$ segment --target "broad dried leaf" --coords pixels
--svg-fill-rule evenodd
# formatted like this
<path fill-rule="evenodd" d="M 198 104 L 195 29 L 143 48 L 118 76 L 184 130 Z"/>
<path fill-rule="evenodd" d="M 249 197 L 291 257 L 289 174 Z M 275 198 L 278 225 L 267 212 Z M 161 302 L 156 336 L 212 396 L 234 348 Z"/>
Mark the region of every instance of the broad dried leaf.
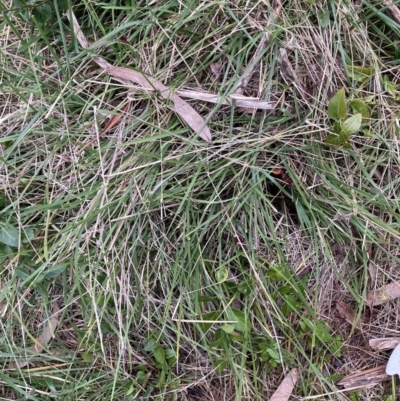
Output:
<path fill-rule="evenodd" d="M 174 110 L 200 137 L 206 141 L 211 141 L 211 133 L 204 120 L 190 105 L 174 93 L 166 86 L 154 78 L 136 71 L 123 67 L 115 67 L 110 65 L 106 70 L 106 73 L 116 78 L 119 78 L 137 83 L 143 87 L 152 90 L 157 89 L 164 99 L 171 100 L 174 104 Z"/>
<path fill-rule="evenodd" d="M 383 381 L 388 380 L 392 377 L 385 373 L 386 365 L 382 365 L 350 376 L 344 378 L 337 384 L 342 386 L 347 389 L 357 389 L 374 386 L 374 385 L 382 382 Z"/>
<path fill-rule="evenodd" d="M 52 315 L 49 322 L 45 323 L 43 332 L 38 338 L 35 345 L 32 348 L 38 352 L 40 352 L 44 349 L 45 349 L 50 340 L 54 337 L 54 332 L 58 324 L 58 318 L 57 314 L 59 310 L 57 303 L 53 304 L 52 312 L 51 310 Z"/>
<path fill-rule="evenodd" d="M 278 62 L 280 65 L 281 73 L 284 79 L 291 83 L 292 83 L 296 84 L 300 86 L 299 83 L 300 82 L 297 76 L 295 71 L 290 62 L 286 51 L 284 48 L 279 49 Z"/>
<path fill-rule="evenodd" d="M 398 337 L 394 337 L 392 338 L 388 338 L 370 339 L 369 342 L 369 346 L 373 349 L 381 351 L 384 350 L 393 349 L 398 345 L 400 344 L 400 338 Z"/>
<path fill-rule="evenodd" d="M 397 281 L 384 286 L 380 289 L 371 291 L 367 294 L 367 303 L 371 306 L 380 305 L 384 303 L 400 297 L 400 281 Z"/>
<path fill-rule="evenodd" d="M 113 115 L 99 135 L 91 140 L 82 147 L 79 151 L 79 153 L 81 153 L 87 148 L 93 144 L 99 138 L 103 136 L 107 133 L 122 119 L 123 115 L 127 113 L 129 111 L 130 107 L 130 103 L 127 103 L 123 109 L 123 114 L 117 114 Z"/>
<path fill-rule="evenodd" d="M 39 353 L 43 351 L 47 346 L 50 340 L 54 337 L 54 333 L 57 326 L 59 322 L 57 315 L 59 311 L 58 303 L 54 303 L 52 308 L 50 320 L 44 324 L 43 332 L 35 341 L 35 345 L 28 348 L 28 353 Z M 18 368 L 20 369 L 29 364 L 29 360 L 21 362 L 10 363 L 9 368 Z"/>
<path fill-rule="evenodd" d="M 361 322 L 360 321 L 356 322 L 356 315 L 352 309 L 343 302 L 339 301 L 338 303 L 337 301 L 336 307 L 338 311 L 340 316 L 353 326 L 359 329 L 360 330 L 362 330 Z"/>
<path fill-rule="evenodd" d="M 279 386 L 270 399 L 270 401 L 288 401 L 293 391 L 293 389 L 298 379 L 298 372 L 296 368 L 295 368 L 293 369 L 292 369 Z"/>
<path fill-rule="evenodd" d="M 394 5 L 392 0 L 385 0 L 384 2 L 383 0 L 383 5 L 388 8 L 392 15 L 395 21 L 400 24 L 400 12 L 399 8 L 395 5 Z"/>
<path fill-rule="evenodd" d="M 211 133 L 203 118 L 197 112 L 195 109 L 177 95 L 169 88 L 156 79 L 150 76 L 128 68 L 122 67 L 116 67 L 107 62 L 106 60 L 100 57 L 95 57 L 93 60 L 110 75 L 119 80 L 122 80 L 125 84 L 136 83 L 148 90 L 158 90 L 163 98 L 172 101 L 174 105 L 173 109 L 200 137 L 206 141 L 211 141 Z M 75 15 L 71 12 L 65 13 L 68 19 L 72 16 L 72 21 L 77 39 L 83 48 L 89 48 L 89 44 L 81 29 Z"/>

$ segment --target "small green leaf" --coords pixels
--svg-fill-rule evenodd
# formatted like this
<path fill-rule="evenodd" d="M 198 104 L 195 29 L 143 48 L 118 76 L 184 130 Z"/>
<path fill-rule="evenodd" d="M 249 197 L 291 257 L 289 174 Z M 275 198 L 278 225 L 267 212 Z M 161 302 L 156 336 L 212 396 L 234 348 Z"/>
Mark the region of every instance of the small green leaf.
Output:
<path fill-rule="evenodd" d="M 198 302 L 204 302 L 202 303 L 213 301 L 211 300 L 215 300 L 215 297 L 213 296 L 202 295 L 198 296 Z"/>
<path fill-rule="evenodd" d="M 158 345 L 158 343 L 154 338 L 150 338 L 144 348 L 144 351 L 149 352 L 153 351 Z"/>
<path fill-rule="evenodd" d="M 130 395 L 135 391 L 136 387 L 134 384 L 131 384 L 127 390 L 125 395 L 128 396 Z"/>
<path fill-rule="evenodd" d="M 27 6 L 27 1 L 25 0 L 13 0 L 12 3 L 12 7 L 13 9 L 17 9 L 20 17 L 22 19 L 27 22 L 29 21 L 29 9 Z"/>
<path fill-rule="evenodd" d="M 59 10 L 62 11 L 68 10 L 69 6 L 69 4 L 68 0 L 56 0 L 55 4 L 56 4 Z"/>
<path fill-rule="evenodd" d="M 67 262 L 68 263 L 63 263 L 59 265 L 57 265 L 50 270 L 44 274 L 44 278 L 47 279 L 52 279 L 56 278 L 62 274 L 66 269 L 69 263 Z"/>
<path fill-rule="evenodd" d="M 328 7 L 326 7 L 319 11 L 318 14 L 319 25 L 324 29 L 328 27 L 329 26 L 330 18 L 330 11 Z"/>
<path fill-rule="evenodd" d="M 213 362 L 213 366 L 214 366 L 216 372 L 218 373 L 222 373 L 224 369 L 225 369 L 228 363 L 227 359 L 222 357 L 220 358 L 219 358 Z"/>
<path fill-rule="evenodd" d="M 21 281 L 25 281 L 26 280 L 30 277 L 30 273 L 23 267 L 21 266 L 17 266 L 17 269 L 16 267 L 15 272 L 17 276 Z"/>
<path fill-rule="evenodd" d="M 397 85 L 390 80 L 390 79 L 385 76 L 384 75 L 383 84 L 385 91 L 389 93 L 390 95 L 395 97 L 396 95 L 396 93 Z"/>
<path fill-rule="evenodd" d="M 165 358 L 167 359 L 176 358 L 176 354 L 175 350 L 174 350 L 170 348 L 165 350 Z"/>
<path fill-rule="evenodd" d="M 375 68 L 373 67 L 363 67 L 352 65 L 348 65 L 348 76 L 358 82 L 362 83 L 369 79 L 375 72 Z"/>
<path fill-rule="evenodd" d="M 226 266 L 221 266 L 216 270 L 215 275 L 215 277 L 218 283 L 222 283 L 227 280 L 229 274 L 228 270 Z"/>
<path fill-rule="evenodd" d="M 344 88 L 342 88 L 335 94 L 329 102 L 328 107 L 328 114 L 330 118 L 337 119 L 342 119 L 346 118 L 347 114 L 347 108 Z"/>
<path fill-rule="evenodd" d="M 352 147 L 349 141 L 344 141 L 346 142 L 342 143 L 343 148 L 348 149 L 352 149 Z"/>
<path fill-rule="evenodd" d="M 210 322 L 215 321 L 217 321 L 221 319 L 221 312 L 217 311 L 213 311 L 204 315 L 202 318 L 203 321 L 204 319 L 204 323 L 199 323 L 199 325 L 200 329 L 204 332 L 207 332 L 211 327 L 213 323 Z"/>
<path fill-rule="evenodd" d="M 278 351 L 273 348 L 268 348 L 267 351 L 270 357 L 274 360 L 278 362 L 282 362 L 281 361 L 280 359 L 281 359 L 279 354 Z"/>
<path fill-rule="evenodd" d="M 243 333 L 247 333 L 250 329 L 250 322 L 247 316 L 241 311 L 237 309 L 233 308 L 228 308 L 226 312 L 227 312 L 227 319 L 231 321 L 236 321 L 238 322 L 234 324 L 235 329 L 240 332 Z"/>
<path fill-rule="evenodd" d="M 366 75 L 371 76 L 376 72 L 375 67 L 364 67 L 353 65 L 349 65 L 348 68 L 359 73 L 365 74 Z"/>
<path fill-rule="evenodd" d="M 341 124 L 339 121 L 335 121 L 333 124 L 333 128 L 336 134 L 339 135 L 342 129 Z"/>
<path fill-rule="evenodd" d="M 34 239 L 35 234 L 33 229 L 28 227 L 29 228 L 25 228 L 22 232 L 22 241 L 24 244 L 28 243 Z"/>
<path fill-rule="evenodd" d="M 158 345 L 154 350 L 154 357 L 158 365 L 162 365 L 165 364 L 165 354 L 164 350 L 162 346 Z"/>
<path fill-rule="evenodd" d="M 355 99 L 350 101 L 350 104 L 354 111 L 361 114 L 364 120 L 370 118 L 370 110 L 368 105 L 362 100 L 358 99 Z"/>
<path fill-rule="evenodd" d="M 13 226 L 10 224 L 6 223 L 0 226 L 0 243 L 13 247 L 18 247 L 19 243 L 19 231 Z"/>
<path fill-rule="evenodd" d="M 0 257 L 4 257 L 5 256 L 11 258 L 13 258 L 15 255 L 15 250 L 14 250 L 10 247 L 7 245 L 0 243 Z"/>
<path fill-rule="evenodd" d="M 81 353 L 81 356 L 84 361 L 88 363 L 92 363 L 94 358 L 92 353 L 88 351 L 85 351 Z"/>
<path fill-rule="evenodd" d="M 341 145 L 343 145 L 346 141 L 347 143 L 350 137 L 348 133 L 345 131 L 343 129 L 339 135 L 339 140 Z"/>
<path fill-rule="evenodd" d="M 222 348 L 223 345 L 226 344 L 226 338 L 224 337 L 221 337 L 217 338 L 212 342 L 209 345 L 209 347 L 210 349 L 215 348 Z"/>
<path fill-rule="evenodd" d="M 341 141 L 339 135 L 335 134 L 330 134 L 325 138 L 324 142 L 329 145 L 338 146 L 342 145 L 341 144 Z"/>
<path fill-rule="evenodd" d="M 350 136 L 354 134 L 360 130 L 362 122 L 362 115 L 363 114 L 359 113 L 347 119 L 342 125 L 342 131 L 341 136 L 343 132 L 345 135 Z"/>
<path fill-rule="evenodd" d="M 229 334 L 233 333 L 233 332 L 235 328 L 235 326 L 231 324 L 227 324 L 227 323 L 223 325 L 222 324 L 221 328 L 224 332 Z"/>
<path fill-rule="evenodd" d="M 229 335 L 229 336 L 232 342 L 233 341 L 240 342 L 240 343 L 244 343 L 248 341 L 245 337 L 239 335 L 233 334 Z"/>
<path fill-rule="evenodd" d="M 136 379 L 137 383 L 142 384 L 145 382 L 147 376 L 145 371 L 139 371 L 136 375 Z"/>
<path fill-rule="evenodd" d="M 250 280 L 248 281 L 243 281 L 239 283 L 238 287 L 238 291 L 243 295 L 250 295 L 253 291 L 254 288 L 251 281 Z"/>
<path fill-rule="evenodd" d="M 44 4 L 33 8 L 32 13 L 33 16 L 35 17 L 39 24 L 43 25 L 50 19 L 52 12 L 52 10 L 50 6 L 46 4 Z"/>

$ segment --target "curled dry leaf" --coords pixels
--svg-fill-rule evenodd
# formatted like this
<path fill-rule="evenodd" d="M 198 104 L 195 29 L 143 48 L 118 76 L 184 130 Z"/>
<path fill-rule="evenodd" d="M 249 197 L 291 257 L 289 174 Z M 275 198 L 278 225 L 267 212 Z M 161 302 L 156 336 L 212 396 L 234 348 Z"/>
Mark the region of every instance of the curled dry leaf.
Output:
<path fill-rule="evenodd" d="M 128 68 L 122 67 L 116 67 L 110 64 L 104 59 L 100 57 L 95 57 L 93 60 L 110 75 L 115 78 L 122 80 L 125 83 L 136 83 L 148 90 L 158 90 L 163 98 L 171 100 L 174 105 L 173 109 L 200 137 L 206 141 L 211 141 L 211 133 L 205 121 L 196 110 L 172 91 L 166 86 L 154 78 L 150 76 Z M 76 37 L 83 48 L 89 48 L 89 44 L 80 27 L 75 15 L 72 13 L 65 13 L 68 18 L 72 17 L 72 21 Z"/>
<path fill-rule="evenodd" d="M 287 401 L 291 395 L 293 391 L 293 389 L 298 379 L 298 372 L 296 368 L 293 368 L 289 373 L 284 379 L 272 396 L 269 401 Z"/>
<path fill-rule="evenodd" d="M 343 302 L 339 301 L 338 303 L 337 301 L 336 307 L 340 316 L 353 326 L 359 329 L 360 330 L 362 330 L 361 321 L 356 322 L 356 315 L 352 309 Z"/>
<path fill-rule="evenodd" d="M 390 376 L 385 373 L 386 365 L 381 366 L 364 371 L 358 373 L 344 378 L 337 384 L 342 386 L 346 389 L 350 390 L 363 388 L 366 387 L 370 387 L 382 382 L 382 381 L 389 380 Z"/>
<path fill-rule="evenodd" d="M 174 104 L 174 110 L 200 137 L 206 141 L 211 141 L 211 133 L 204 120 L 188 103 L 175 94 L 166 86 L 154 78 L 128 68 L 109 66 L 106 70 L 106 72 L 113 77 L 134 82 L 139 84 L 144 88 L 148 88 L 152 90 L 158 90 L 161 96 L 165 99 L 170 99 Z"/>
<path fill-rule="evenodd" d="M 382 4 L 388 8 L 392 15 L 394 20 L 399 24 L 400 24 L 400 12 L 399 8 L 395 5 L 394 5 L 392 0 L 385 0 Z"/>
<path fill-rule="evenodd" d="M 395 337 L 391 338 L 369 339 L 369 346 L 373 349 L 381 351 L 382 350 L 386 350 L 395 348 L 396 346 L 400 344 L 400 338 L 399 337 Z"/>
<path fill-rule="evenodd" d="M 35 344 L 27 350 L 27 354 L 34 353 L 39 353 L 43 351 L 47 346 L 49 342 L 54 336 L 54 332 L 59 322 L 57 314 L 58 314 L 59 310 L 57 303 L 54 303 L 52 308 L 50 320 L 44 323 L 43 330 L 42 334 L 35 340 Z M 29 364 L 29 359 L 21 362 L 16 362 L 10 363 L 9 368 L 12 369 L 18 368 L 20 369 Z"/>
<path fill-rule="evenodd" d="M 266 110 L 274 110 L 276 107 L 276 103 L 273 102 L 263 101 L 257 98 L 249 97 L 241 95 L 237 93 L 224 96 L 220 96 L 215 94 L 203 92 L 187 90 L 179 90 L 175 93 L 182 97 L 188 98 L 195 99 L 212 103 L 224 105 L 232 105 L 233 101 L 238 106 L 246 108 Z"/>
<path fill-rule="evenodd" d="M 300 87 L 299 81 L 294 69 L 291 64 L 287 55 L 286 49 L 282 48 L 279 50 L 278 61 L 279 65 L 280 63 L 281 69 L 281 73 L 284 79 L 291 83 L 298 85 Z"/>
<path fill-rule="evenodd" d="M 377 290 L 370 291 L 367 295 L 366 300 L 367 304 L 371 306 L 379 305 L 397 298 L 400 297 L 400 281 L 396 281 L 385 286 Z"/>
<path fill-rule="evenodd" d="M 79 153 L 82 153 L 85 149 L 93 144 L 99 138 L 103 136 L 107 133 L 114 127 L 116 126 L 118 122 L 122 119 L 123 114 L 116 114 L 112 116 L 112 117 L 108 122 L 102 131 L 98 136 L 91 140 L 87 143 L 80 149 Z M 127 103 L 124 108 L 123 111 L 124 114 L 128 112 L 130 107 L 130 103 Z"/>

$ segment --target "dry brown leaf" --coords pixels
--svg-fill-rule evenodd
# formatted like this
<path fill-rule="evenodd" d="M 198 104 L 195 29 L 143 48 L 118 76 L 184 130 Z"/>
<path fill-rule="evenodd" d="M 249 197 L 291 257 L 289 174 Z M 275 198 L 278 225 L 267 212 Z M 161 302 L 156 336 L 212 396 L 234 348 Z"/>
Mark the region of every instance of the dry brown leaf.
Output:
<path fill-rule="evenodd" d="M 293 68 L 288 58 L 286 50 L 283 48 L 279 49 L 278 62 L 280 65 L 281 69 L 281 73 L 284 79 L 288 81 L 288 83 L 292 83 L 297 85 L 297 86 L 301 87 L 300 83 L 294 69 Z"/>
<path fill-rule="evenodd" d="M 387 0 L 389 1 L 383 1 L 383 5 L 387 7 L 391 13 L 393 17 L 394 20 L 399 24 L 400 24 L 400 12 L 399 8 L 395 5 L 394 5 L 392 0 Z"/>
<path fill-rule="evenodd" d="M 356 323 L 356 315 L 352 309 L 343 302 L 339 301 L 338 303 L 337 301 L 336 307 L 340 316 L 353 326 L 359 329 L 360 330 L 362 330 L 361 320 Z"/>
<path fill-rule="evenodd" d="M 276 107 L 276 103 L 273 102 L 263 101 L 257 98 L 244 96 L 238 93 L 231 94 L 225 97 L 210 93 L 194 91 L 186 90 L 179 90 L 175 93 L 182 97 L 200 100 L 212 103 L 219 104 L 228 105 L 232 105 L 233 101 L 235 102 L 236 106 L 255 109 L 268 110 L 274 110 Z"/>
<path fill-rule="evenodd" d="M 93 60 L 111 76 L 120 80 L 124 83 L 129 83 L 134 82 L 149 90 L 158 90 L 163 98 L 171 100 L 174 105 L 173 109 L 200 137 L 206 141 L 211 141 L 211 133 L 205 121 L 196 110 L 185 101 L 175 94 L 166 86 L 151 76 L 143 74 L 143 73 L 123 67 L 116 67 L 107 62 L 106 60 L 100 57 L 95 57 Z M 71 11 L 65 14 L 68 18 L 72 17 L 72 21 L 76 37 L 83 48 L 89 48 L 89 43 L 81 30 L 78 22 L 75 16 Z"/>
<path fill-rule="evenodd" d="M 284 379 L 272 396 L 269 401 L 287 401 L 291 395 L 293 391 L 293 389 L 298 379 L 298 372 L 296 368 L 293 368 L 289 373 Z"/>
<path fill-rule="evenodd" d="M 382 382 L 383 381 L 388 380 L 392 377 L 385 373 L 386 368 L 386 364 L 378 367 L 371 369 L 343 378 L 338 384 L 349 390 L 358 389 L 366 387 L 369 387 Z"/>
<path fill-rule="evenodd" d="M 400 281 L 396 281 L 385 286 L 377 290 L 370 291 L 367 295 L 366 301 L 368 305 L 372 306 L 379 305 L 397 298 L 400 297 Z"/>
<path fill-rule="evenodd" d="M 79 153 L 82 153 L 86 148 L 90 146 L 99 138 L 103 136 L 113 128 L 121 119 L 123 115 L 123 114 L 114 114 L 108 122 L 105 127 L 102 131 L 98 136 L 98 137 L 94 138 L 87 143 L 80 149 Z M 128 112 L 130 107 L 130 103 L 127 103 L 124 108 L 123 111 L 124 115 L 126 113 Z"/>
<path fill-rule="evenodd" d="M 174 110 L 200 137 L 206 141 L 211 141 L 211 133 L 204 120 L 188 103 L 175 94 L 166 86 L 154 78 L 124 67 L 115 67 L 110 65 L 105 72 L 114 77 L 134 82 L 139 84 L 144 88 L 148 88 L 152 90 L 158 90 L 160 94 L 164 99 L 171 100 L 174 104 Z"/>
<path fill-rule="evenodd" d="M 369 342 L 369 346 L 373 349 L 381 351 L 382 350 L 394 349 L 399 343 L 400 345 L 400 338 L 398 337 L 393 337 L 395 338 L 390 338 L 370 339 Z"/>
<path fill-rule="evenodd" d="M 35 345 L 27 349 L 27 354 L 32 353 L 39 353 L 43 351 L 46 347 L 49 342 L 54 336 L 54 332 L 58 324 L 58 316 L 59 308 L 57 303 L 54 303 L 52 308 L 50 320 L 44 324 L 43 332 L 35 341 Z M 18 368 L 20 369 L 29 364 L 28 360 L 20 362 L 14 362 L 10 363 L 9 368 L 13 369 Z"/>

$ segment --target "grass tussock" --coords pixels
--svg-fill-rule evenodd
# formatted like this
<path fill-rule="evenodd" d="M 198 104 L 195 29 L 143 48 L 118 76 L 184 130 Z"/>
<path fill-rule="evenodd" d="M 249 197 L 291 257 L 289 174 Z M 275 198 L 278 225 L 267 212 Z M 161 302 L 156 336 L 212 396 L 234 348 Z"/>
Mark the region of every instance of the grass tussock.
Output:
<path fill-rule="evenodd" d="M 270 1 L 161 1 L 119 2 L 54 2 L 39 13 L 34 2 L 3 4 L 0 41 L 0 253 L 3 267 L 0 277 L 1 349 L 0 394 L 4 400 L 133 400 L 268 400 L 291 368 L 298 368 L 300 377 L 293 396 L 297 399 L 352 400 L 383 400 L 393 392 L 383 381 L 363 390 L 343 392 L 337 384 L 339 378 L 386 363 L 386 354 L 368 349 L 370 338 L 396 337 L 398 300 L 369 308 L 364 302 L 367 291 L 400 279 L 399 162 L 399 28 L 382 2 L 284 1 L 275 19 Z M 92 60 L 99 55 L 112 65 L 135 69 L 177 90 L 213 93 L 220 97 L 220 103 L 187 100 L 205 120 L 212 133 L 212 142 L 204 142 L 173 113 L 171 103 L 158 93 L 110 79 Z M 357 114 L 360 103 L 369 111 L 358 130 L 334 146 L 335 123 L 327 108 L 331 98 L 343 87 L 348 111 L 340 123 Z M 233 92 L 274 104 L 273 110 L 258 110 L 222 104 Z M 74 12 L 91 47 L 85 50 L 79 44 L 65 13 Z M 337 309 L 343 302 L 355 313 L 354 323 L 345 320 Z M 259 43 L 265 33 L 270 35 L 257 61 L 253 59 Z M 118 123 L 103 134 L 106 123 L 119 115 Z M 250 71 L 254 74 L 245 89 L 239 86 Z"/>

